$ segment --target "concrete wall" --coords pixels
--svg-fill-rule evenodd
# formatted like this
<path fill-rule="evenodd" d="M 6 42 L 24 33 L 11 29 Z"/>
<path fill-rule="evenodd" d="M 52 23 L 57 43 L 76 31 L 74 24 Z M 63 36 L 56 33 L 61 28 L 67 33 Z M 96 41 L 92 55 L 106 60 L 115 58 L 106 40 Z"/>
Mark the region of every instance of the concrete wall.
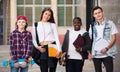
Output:
<path fill-rule="evenodd" d="M 102 8 L 103 8 L 105 14 L 105 18 L 106 17 L 112 20 L 113 20 L 117 27 L 119 32 L 117 35 L 117 39 L 116 43 L 118 47 L 118 54 L 117 54 L 115 59 L 114 60 L 114 72 L 120 72 L 120 0 L 100 0 L 100 3 L 99 3 Z"/>

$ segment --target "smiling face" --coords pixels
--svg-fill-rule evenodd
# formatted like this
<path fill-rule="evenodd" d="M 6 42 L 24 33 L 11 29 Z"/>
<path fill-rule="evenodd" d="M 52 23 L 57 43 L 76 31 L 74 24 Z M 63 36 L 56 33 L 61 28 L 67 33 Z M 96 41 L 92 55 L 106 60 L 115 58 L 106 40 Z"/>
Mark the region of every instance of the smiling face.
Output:
<path fill-rule="evenodd" d="M 51 17 L 51 12 L 50 11 L 46 11 L 43 13 L 42 20 L 43 22 L 47 22 Z"/>
<path fill-rule="evenodd" d="M 25 29 L 26 23 L 26 21 L 22 19 L 21 19 L 17 21 L 17 28 L 20 29 Z"/>
<path fill-rule="evenodd" d="M 76 31 L 80 30 L 81 24 L 82 26 L 81 20 L 80 20 L 76 18 L 73 20 L 74 31 L 75 30 Z"/>
<path fill-rule="evenodd" d="M 40 19 L 40 21 L 46 22 L 55 23 L 54 19 L 53 12 L 51 8 L 45 8 L 42 12 Z"/>

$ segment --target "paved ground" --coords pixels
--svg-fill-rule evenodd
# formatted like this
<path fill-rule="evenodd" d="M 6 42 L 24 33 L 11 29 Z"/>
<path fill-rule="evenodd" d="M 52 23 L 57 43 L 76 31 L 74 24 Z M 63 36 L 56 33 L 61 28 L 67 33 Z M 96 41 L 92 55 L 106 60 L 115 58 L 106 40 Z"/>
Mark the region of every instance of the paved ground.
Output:
<path fill-rule="evenodd" d="M 2 67 L 2 63 L 1 62 L 5 59 L 9 59 L 10 58 L 9 53 L 9 46 L 7 45 L 1 45 L 0 48 L 0 72 L 11 72 L 8 70 L 10 69 L 6 67 Z M 94 69 L 92 61 L 86 60 L 84 67 L 84 68 L 83 72 L 94 72 Z M 40 72 L 39 68 L 35 63 L 33 66 L 29 68 L 29 72 Z M 65 72 L 65 69 L 62 65 L 61 67 L 58 63 L 57 70 L 56 72 Z"/>

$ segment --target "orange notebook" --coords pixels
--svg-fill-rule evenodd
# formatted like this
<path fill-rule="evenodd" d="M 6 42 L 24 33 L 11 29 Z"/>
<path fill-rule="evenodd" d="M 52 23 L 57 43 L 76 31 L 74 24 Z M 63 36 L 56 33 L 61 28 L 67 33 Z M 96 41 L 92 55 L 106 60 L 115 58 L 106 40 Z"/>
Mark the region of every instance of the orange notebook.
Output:
<path fill-rule="evenodd" d="M 57 53 L 59 52 L 57 48 L 56 44 L 49 44 L 48 47 L 48 53 L 49 57 L 56 57 Z M 62 52 L 61 51 L 60 58 L 62 56 Z"/>

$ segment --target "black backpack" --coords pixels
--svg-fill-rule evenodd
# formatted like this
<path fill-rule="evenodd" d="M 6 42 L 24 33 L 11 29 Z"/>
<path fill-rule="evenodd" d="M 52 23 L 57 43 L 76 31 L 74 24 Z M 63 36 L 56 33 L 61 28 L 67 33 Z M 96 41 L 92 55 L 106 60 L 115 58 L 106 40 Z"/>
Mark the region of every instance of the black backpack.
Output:
<path fill-rule="evenodd" d="M 36 64 L 40 66 L 40 58 L 41 54 L 39 50 L 37 50 L 35 46 L 33 46 L 32 53 L 32 57 Z M 36 35 L 36 41 L 38 45 L 39 46 L 40 46 L 38 38 L 37 29 L 37 27 L 38 23 L 36 22 L 34 23 Z"/>

